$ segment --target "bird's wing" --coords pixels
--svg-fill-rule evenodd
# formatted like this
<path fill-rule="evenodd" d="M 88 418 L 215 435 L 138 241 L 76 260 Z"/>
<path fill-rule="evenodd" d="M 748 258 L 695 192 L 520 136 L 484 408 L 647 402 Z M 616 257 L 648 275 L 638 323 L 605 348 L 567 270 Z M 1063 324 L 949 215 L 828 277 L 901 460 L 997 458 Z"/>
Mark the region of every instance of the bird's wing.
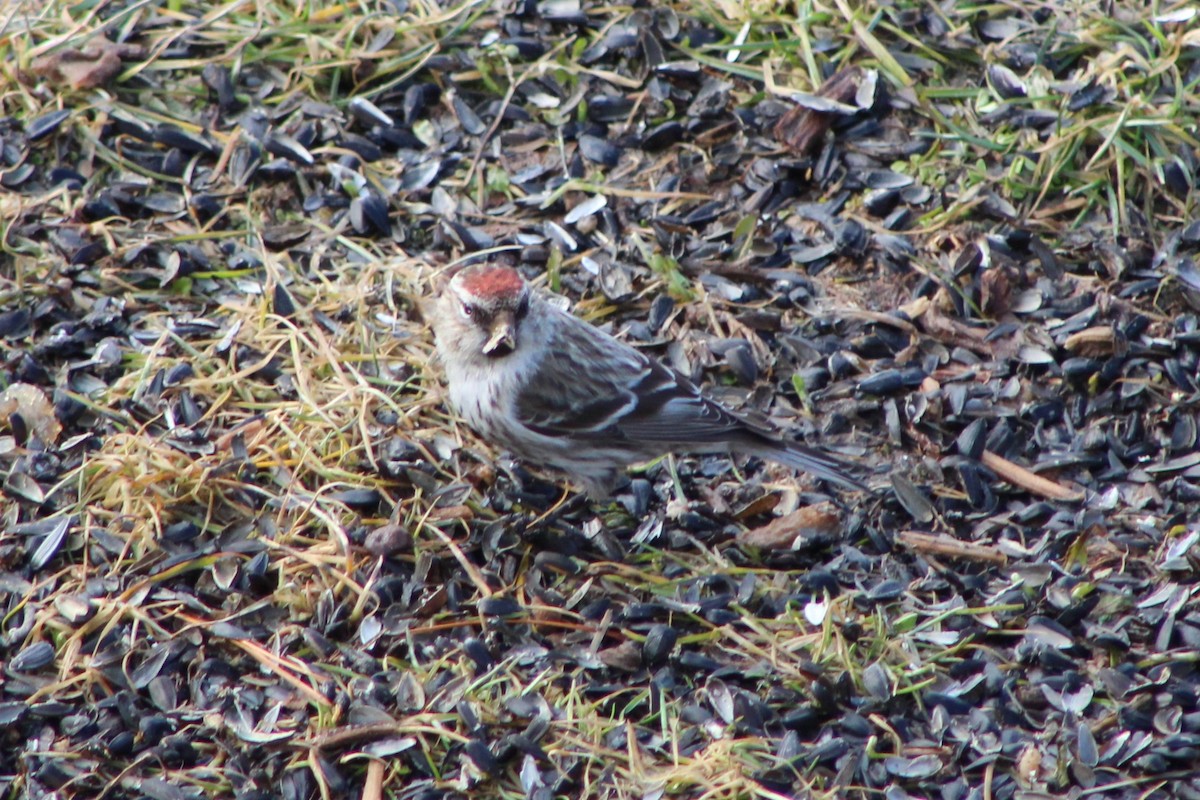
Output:
<path fill-rule="evenodd" d="M 656 362 L 647 360 L 649 367 L 633 391 L 638 400 L 637 404 L 617 422 L 617 427 L 624 436 L 631 440 L 698 444 L 730 441 L 750 428 L 746 421 L 701 394 L 698 388 L 682 375 Z"/>
<path fill-rule="evenodd" d="M 617 445 L 646 455 L 676 446 L 721 444 L 775 460 L 852 489 L 867 489 L 847 471 L 853 468 L 821 452 L 797 444 L 780 442 L 773 430 L 730 411 L 706 397 L 686 377 L 571 317 L 548 343 L 550 347 L 520 391 L 513 406 L 517 417 L 528 429 L 547 436 L 560 437 L 581 446 Z"/>
<path fill-rule="evenodd" d="M 588 440 L 669 443 L 704 443 L 725 441 L 756 428 L 702 395 L 687 378 L 602 333 L 583 327 L 585 323 L 576 320 L 563 328 L 563 334 L 551 341 L 549 351 L 518 395 L 514 410 L 523 424 L 538 433 Z"/>

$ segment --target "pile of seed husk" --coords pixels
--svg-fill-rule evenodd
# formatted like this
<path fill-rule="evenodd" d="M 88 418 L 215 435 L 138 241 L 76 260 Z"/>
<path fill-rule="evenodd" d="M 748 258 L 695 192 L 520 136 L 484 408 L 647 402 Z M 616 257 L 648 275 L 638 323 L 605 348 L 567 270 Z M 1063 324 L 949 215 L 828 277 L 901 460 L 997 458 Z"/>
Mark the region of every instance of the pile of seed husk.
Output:
<path fill-rule="evenodd" d="M 1084 3 L 1073 6 L 865 3 L 604 5 L 568 0 L 504 3 L 114 3 L 10 3 L 0 25 L 0 668 L 0 796 L 7 798 L 879 798 L 1200 798 L 1200 545 L 1200 226 L 1197 209 L 1200 58 L 1196 7 Z M 871 493 L 846 492 L 757 459 L 678 456 L 633 469 L 609 501 L 588 502 L 559 477 L 513 461 L 465 428 L 447 408 L 423 305 L 456 266 L 507 263 L 586 319 L 692 377 L 726 403 L 769 416 L 786 434 L 861 465 Z"/>

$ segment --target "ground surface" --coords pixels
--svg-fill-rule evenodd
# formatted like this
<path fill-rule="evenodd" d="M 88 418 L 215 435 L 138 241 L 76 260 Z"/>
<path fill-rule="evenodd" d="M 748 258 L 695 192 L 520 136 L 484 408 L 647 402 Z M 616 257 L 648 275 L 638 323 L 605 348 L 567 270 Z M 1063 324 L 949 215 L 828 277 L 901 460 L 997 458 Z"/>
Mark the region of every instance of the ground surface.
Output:
<path fill-rule="evenodd" d="M 4 471 L 0 551 L 0 797 L 708 797 L 1199 797 L 1200 721 L 1198 298 L 1197 131 L 1200 31 L 1194 6 L 694 2 L 654 8 L 574 4 L 185 2 L 9 3 L 0 7 L 0 470 Z M 610 504 L 579 503 L 556 478 L 509 465 L 448 413 L 420 303 L 451 267 L 480 259 L 509 263 L 585 317 L 695 377 L 728 402 L 770 414 L 785 430 L 866 467 L 873 494 L 836 493 L 771 465 L 718 458 L 665 460 L 636 471 Z"/>

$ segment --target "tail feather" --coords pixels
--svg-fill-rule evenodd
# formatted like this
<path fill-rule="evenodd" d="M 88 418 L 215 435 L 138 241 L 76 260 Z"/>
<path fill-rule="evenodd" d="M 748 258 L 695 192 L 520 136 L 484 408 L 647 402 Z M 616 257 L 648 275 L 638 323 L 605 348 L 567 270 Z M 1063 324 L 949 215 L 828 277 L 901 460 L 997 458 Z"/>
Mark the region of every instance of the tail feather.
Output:
<path fill-rule="evenodd" d="M 757 454 L 790 467 L 808 472 L 817 477 L 849 489 L 870 492 L 869 488 L 849 473 L 857 468 L 823 452 L 797 444 L 788 443 L 769 449 L 763 449 Z"/>

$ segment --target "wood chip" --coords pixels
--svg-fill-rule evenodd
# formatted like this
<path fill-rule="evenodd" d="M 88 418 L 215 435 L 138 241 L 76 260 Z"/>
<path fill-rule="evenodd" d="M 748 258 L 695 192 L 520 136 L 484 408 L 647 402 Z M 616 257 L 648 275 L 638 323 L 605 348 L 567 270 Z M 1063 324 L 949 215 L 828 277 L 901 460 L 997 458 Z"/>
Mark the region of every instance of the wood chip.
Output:
<path fill-rule="evenodd" d="M 824 111 L 798 106 L 790 110 L 779 119 L 773 130 L 774 136 L 797 155 L 805 155 L 822 139 L 832 124 L 841 114 L 835 111 Z M 826 98 L 842 104 L 852 103 L 864 74 L 863 70 L 855 65 L 840 70 L 828 79 L 817 91 L 817 97 Z"/>
<path fill-rule="evenodd" d="M 916 552 L 928 555 L 951 557 L 1002 565 L 1007 563 L 1007 557 L 992 546 L 962 541 L 943 534 L 934 534 L 915 531 L 900 531 L 897 536 L 897 542 Z"/>
<path fill-rule="evenodd" d="M 474 512 L 468 505 L 454 505 L 442 508 L 440 507 L 430 509 L 428 516 L 428 520 L 432 522 L 437 522 L 451 520 L 458 520 L 469 521 L 475 518 Z"/>
<path fill-rule="evenodd" d="M 1116 351 L 1116 334 L 1110 326 L 1093 326 L 1085 329 L 1071 335 L 1064 341 L 1064 347 L 1071 352 L 1084 356 L 1096 357 L 1111 355 Z"/>
<path fill-rule="evenodd" d="M 989 451 L 984 451 L 980 461 L 1000 477 L 1016 486 L 1024 488 L 1034 493 L 1049 499 L 1072 501 L 1079 501 L 1083 499 L 1083 493 L 1043 477 L 1000 456 Z"/>

